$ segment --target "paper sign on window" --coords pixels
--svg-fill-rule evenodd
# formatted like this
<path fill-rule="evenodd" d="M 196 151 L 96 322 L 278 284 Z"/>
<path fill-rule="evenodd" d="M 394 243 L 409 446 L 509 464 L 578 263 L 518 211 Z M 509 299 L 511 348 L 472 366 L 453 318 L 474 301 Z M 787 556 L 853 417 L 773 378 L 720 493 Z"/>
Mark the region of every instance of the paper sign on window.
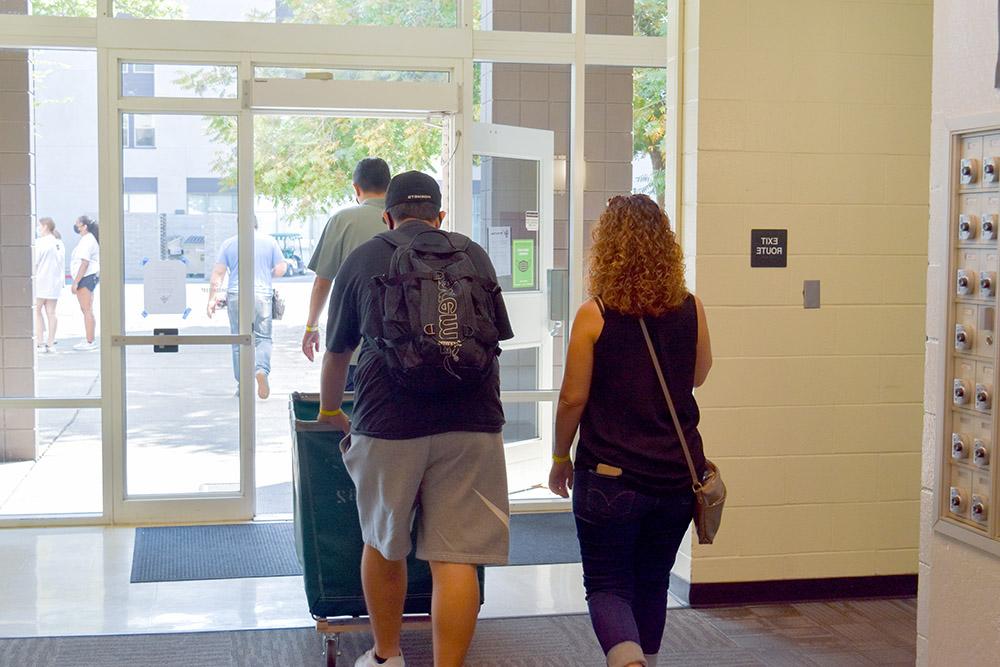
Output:
<path fill-rule="evenodd" d="M 187 267 L 183 262 L 175 260 L 158 260 L 154 259 L 146 263 L 143 270 L 144 292 L 144 309 L 147 314 L 182 314 L 187 310 L 186 297 L 186 277 Z"/>

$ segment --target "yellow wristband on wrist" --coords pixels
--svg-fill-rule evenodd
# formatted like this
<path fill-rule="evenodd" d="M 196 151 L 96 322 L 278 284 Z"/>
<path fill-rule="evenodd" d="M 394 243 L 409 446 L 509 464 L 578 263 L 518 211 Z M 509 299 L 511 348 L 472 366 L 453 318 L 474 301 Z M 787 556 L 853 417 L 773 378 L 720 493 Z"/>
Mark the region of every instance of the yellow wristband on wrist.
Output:
<path fill-rule="evenodd" d="M 317 324 L 317 326 L 312 326 L 306 325 L 305 327 L 305 331 L 309 333 L 319 332 L 319 328 Z"/>
<path fill-rule="evenodd" d="M 562 456 L 558 456 L 553 453 L 552 458 L 553 462 L 560 463 L 565 463 L 570 461 L 570 455 Z"/>
<path fill-rule="evenodd" d="M 343 409 L 339 408 L 335 410 L 326 410 L 320 409 L 319 412 L 320 416 L 331 417 L 337 416 L 343 414 Z"/>

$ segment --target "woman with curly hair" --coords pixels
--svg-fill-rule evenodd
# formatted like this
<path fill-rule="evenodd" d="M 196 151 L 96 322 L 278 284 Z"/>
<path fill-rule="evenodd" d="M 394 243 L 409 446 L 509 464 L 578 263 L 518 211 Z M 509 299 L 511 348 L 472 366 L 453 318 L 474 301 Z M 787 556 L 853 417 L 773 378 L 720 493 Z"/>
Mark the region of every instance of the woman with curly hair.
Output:
<path fill-rule="evenodd" d="M 591 298 L 579 309 L 572 330 L 564 378 L 559 399 L 549 489 L 565 498 L 572 492 L 590 617 L 609 667 L 655 666 L 665 624 L 669 575 L 676 553 L 693 515 L 694 500 L 689 469 L 645 343 L 639 319 L 646 322 L 697 469 L 703 473 L 705 462 L 698 426 L 700 413 L 692 392 L 705 381 L 712 364 L 710 341 L 702 302 L 685 287 L 683 253 L 663 211 L 646 195 L 613 196 L 594 230 L 589 289 Z M 579 427 L 580 437 L 574 462 L 568 454 Z"/>

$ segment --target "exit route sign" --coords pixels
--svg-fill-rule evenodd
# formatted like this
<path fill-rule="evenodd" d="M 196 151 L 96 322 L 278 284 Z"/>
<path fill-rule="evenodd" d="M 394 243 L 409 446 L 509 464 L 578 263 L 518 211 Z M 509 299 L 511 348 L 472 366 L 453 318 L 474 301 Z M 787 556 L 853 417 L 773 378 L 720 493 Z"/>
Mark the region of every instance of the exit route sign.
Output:
<path fill-rule="evenodd" d="M 781 268 L 787 267 L 787 229 L 773 230 L 751 230 L 751 267 L 756 268 L 762 267 Z"/>

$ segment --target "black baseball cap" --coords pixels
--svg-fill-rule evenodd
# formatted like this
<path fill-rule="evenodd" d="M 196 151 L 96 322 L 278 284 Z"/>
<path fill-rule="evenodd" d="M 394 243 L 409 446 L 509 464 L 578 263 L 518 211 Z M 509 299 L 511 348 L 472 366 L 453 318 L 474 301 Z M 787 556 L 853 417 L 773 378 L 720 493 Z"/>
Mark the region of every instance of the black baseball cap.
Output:
<path fill-rule="evenodd" d="M 418 171 L 408 171 L 397 175 L 390 180 L 385 199 L 385 208 L 389 209 L 400 204 L 411 203 L 432 203 L 440 209 L 442 198 L 440 187 L 435 179 L 429 175 Z"/>

